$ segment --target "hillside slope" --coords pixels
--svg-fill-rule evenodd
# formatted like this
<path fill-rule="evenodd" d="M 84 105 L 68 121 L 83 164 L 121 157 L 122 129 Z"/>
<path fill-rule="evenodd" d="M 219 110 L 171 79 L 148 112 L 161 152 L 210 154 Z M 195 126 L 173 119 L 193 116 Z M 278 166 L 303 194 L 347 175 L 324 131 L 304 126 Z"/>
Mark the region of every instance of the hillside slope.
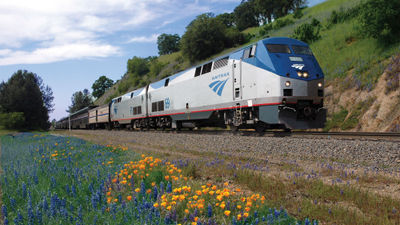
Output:
<path fill-rule="evenodd" d="M 400 131 L 400 107 L 395 107 L 400 103 L 399 96 L 399 71 L 395 72 L 398 67 L 400 48 L 400 42 L 390 45 L 383 45 L 375 39 L 363 37 L 360 33 L 358 19 L 353 15 L 351 10 L 359 4 L 361 0 L 329 0 L 321 4 L 303 10 L 303 17 L 295 19 L 291 14 L 271 23 L 274 29 L 263 32 L 265 26 L 250 28 L 242 32 L 253 35 L 253 39 L 246 45 L 264 38 L 268 36 L 272 37 L 281 36 L 292 36 L 294 29 L 302 24 L 311 22 L 314 18 L 321 22 L 320 39 L 310 45 L 325 74 L 326 82 L 326 106 L 328 110 L 328 122 L 325 130 L 349 130 L 372 131 Z M 192 66 L 182 55 L 180 51 L 169 55 L 160 56 L 157 60 L 165 66 L 157 76 L 150 79 L 147 74 L 142 78 L 146 81 L 154 81 Z M 95 103 L 104 104 L 112 98 L 122 94 L 118 90 L 118 86 L 129 80 L 127 74 Z M 340 22 L 332 23 L 332 16 L 334 10 L 344 17 L 339 18 Z M 220 53 L 209 58 L 210 59 L 233 50 L 234 49 L 226 49 Z M 139 87 L 130 86 L 129 91 Z"/>

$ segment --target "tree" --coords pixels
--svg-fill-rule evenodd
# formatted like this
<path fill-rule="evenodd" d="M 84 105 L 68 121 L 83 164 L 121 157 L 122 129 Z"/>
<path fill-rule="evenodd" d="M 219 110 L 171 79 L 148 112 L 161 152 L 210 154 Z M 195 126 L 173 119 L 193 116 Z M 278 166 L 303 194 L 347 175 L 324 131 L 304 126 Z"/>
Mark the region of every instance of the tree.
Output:
<path fill-rule="evenodd" d="M 260 14 L 256 11 L 255 3 L 254 5 L 254 0 L 250 0 L 248 1 L 242 1 L 242 3 L 234 9 L 235 22 L 238 29 L 241 31 L 249 27 L 255 27 L 259 25 L 258 17 L 256 17 Z"/>
<path fill-rule="evenodd" d="M 75 92 L 71 98 L 72 104 L 73 105 L 69 106 L 67 112 L 72 113 L 89 106 L 93 104 L 92 96 L 91 96 L 90 92 L 86 89 L 82 90 L 84 91 L 79 91 Z"/>
<path fill-rule="evenodd" d="M 128 73 L 133 74 L 137 76 L 141 76 L 149 72 L 148 63 L 149 60 L 135 56 L 133 58 L 128 60 L 127 67 Z"/>
<path fill-rule="evenodd" d="M 159 56 L 160 55 L 170 54 L 174 52 L 179 51 L 179 43 L 181 38 L 180 38 L 178 34 L 173 34 L 175 35 L 170 34 L 166 34 L 164 33 L 157 37 L 157 43 L 159 52 Z"/>
<path fill-rule="evenodd" d="M 221 21 L 225 26 L 229 28 L 234 26 L 235 24 L 235 18 L 233 13 L 222 13 L 224 14 L 220 14 L 216 16 L 216 19 Z"/>
<path fill-rule="evenodd" d="M 276 5 L 276 1 L 274 0 L 255 0 L 254 2 L 256 10 L 256 11 L 260 13 L 259 18 L 260 16 L 261 22 L 262 20 L 264 24 L 271 23 L 272 21 L 274 10 Z"/>
<path fill-rule="evenodd" d="M 93 84 L 92 87 L 93 91 L 92 95 L 96 98 L 98 98 L 102 96 L 108 88 L 112 87 L 112 86 L 114 83 L 112 79 L 110 79 L 103 75 L 104 76 L 99 77 Z"/>
<path fill-rule="evenodd" d="M 216 53 L 224 49 L 225 34 L 224 33 L 226 27 L 221 21 L 214 18 L 212 14 L 209 13 L 200 15 L 194 20 L 186 27 L 186 31 L 181 40 L 182 44 L 182 50 L 184 55 L 188 57 L 191 62 L 198 60 L 204 59 L 215 53 Z"/>
<path fill-rule="evenodd" d="M 5 83 L 4 81 L 0 86 L 0 109 L 2 114 L 8 114 L 8 118 L 16 121 L 10 122 L 11 126 L 18 126 L 16 128 L 22 127 L 28 129 L 48 129 L 50 125 L 49 120 L 48 122 L 49 117 L 48 113 L 52 111 L 54 106 L 52 102 L 54 98 L 51 88 L 43 84 L 43 80 L 34 73 L 26 71 L 19 70 Z"/>
<path fill-rule="evenodd" d="M 400 0 L 368 0 L 362 4 L 359 13 L 359 18 L 361 30 L 366 36 L 375 38 L 380 39 L 386 42 L 391 42 L 398 39 L 399 34 L 400 36 L 400 25 L 399 21 L 400 15 Z"/>

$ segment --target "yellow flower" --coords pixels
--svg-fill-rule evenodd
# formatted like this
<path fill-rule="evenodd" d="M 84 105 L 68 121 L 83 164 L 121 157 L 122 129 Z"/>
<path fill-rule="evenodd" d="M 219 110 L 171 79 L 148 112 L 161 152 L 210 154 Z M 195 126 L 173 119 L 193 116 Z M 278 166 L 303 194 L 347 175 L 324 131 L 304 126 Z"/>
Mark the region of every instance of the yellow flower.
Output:
<path fill-rule="evenodd" d="M 226 182 L 225 181 L 224 186 L 228 186 L 228 184 L 230 183 Z"/>
<path fill-rule="evenodd" d="M 187 209 L 185 209 L 185 213 L 188 214 L 189 214 L 189 210 Z"/>
<path fill-rule="evenodd" d="M 159 205 L 158 203 L 154 203 L 153 205 L 156 209 Z"/>
<path fill-rule="evenodd" d="M 243 216 L 247 218 L 249 215 L 249 213 L 244 213 Z"/>
<path fill-rule="evenodd" d="M 127 196 L 127 200 L 130 201 L 132 200 L 132 196 L 128 195 L 130 196 Z"/>
<path fill-rule="evenodd" d="M 237 208 L 240 209 L 243 207 L 241 205 L 237 205 Z"/>
<path fill-rule="evenodd" d="M 139 193 L 140 191 L 139 187 L 138 189 L 137 187 L 135 190 L 136 193 Z"/>
<path fill-rule="evenodd" d="M 223 212 L 225 213 L 224 214 L 227 216 L 229 216 L 231 212 L 232 211 L 227 210 Z"/>
<path fill-rule="evenodd" d="M 237 220 L 241 220 L 241 216 L 242 218 L 241 214 L 238 214 L 237 216 Z"/>

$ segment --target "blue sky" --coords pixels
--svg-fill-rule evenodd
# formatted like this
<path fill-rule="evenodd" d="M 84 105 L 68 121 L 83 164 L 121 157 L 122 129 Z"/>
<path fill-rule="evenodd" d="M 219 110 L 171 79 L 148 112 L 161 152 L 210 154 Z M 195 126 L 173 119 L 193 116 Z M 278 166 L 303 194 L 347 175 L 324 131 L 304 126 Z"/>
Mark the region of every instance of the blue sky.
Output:
<path fill-rule="evenodd" d="M 59 119 L 67 115 L 66 110 L 71 103 L 71 97 L 74 92 L 87 88 L 91 91 L 91 85 L 99 76 L 104 75 L 114 80 L 119 80 L 126 71 L 126 61 L 134 56 L 145 57 L 158 55 L 156 40 L 158 35 L 163 33 L 183 35 L 186 26 L 198 15 L 207 12 L 212 12 L 217 15 L 226 12 L 231 12 L 242 0 L 92 0 L 14 0 L 12 1 L 0 1 L 0 81 L 7 81 L 14 72 L 21 69 L 36 73 L 53 89 L 55 109 L 50 115 L 51 119 Z M 325 0 L 307 0 L 310 6 L 320 3 Z"/>

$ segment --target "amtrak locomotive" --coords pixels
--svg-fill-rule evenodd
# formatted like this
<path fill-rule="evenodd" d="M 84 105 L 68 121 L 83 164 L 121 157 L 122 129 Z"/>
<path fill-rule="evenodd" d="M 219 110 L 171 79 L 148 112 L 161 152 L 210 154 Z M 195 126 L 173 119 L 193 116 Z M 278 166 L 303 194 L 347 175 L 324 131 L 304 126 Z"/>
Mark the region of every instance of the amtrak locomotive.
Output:
<path fill-rule="evenodd" d="M 255 128 L 258 132 L 267 129 L 300 129 L 323 128 L 326 120 L 326 110 L 323 106 L 324 75 L 317 61 L 306 43 L 291 38 L 268 38 L 197 66 L 158 81 L 113 99 L 109 104 L 88 110 L 88 127 L 116 127 L 147 128 L 166 128 L 179 129 L 183 127 L 189 128 L 210 126 L 221 127 L 229 126 L 234 130 L 241 128 Z"/>

